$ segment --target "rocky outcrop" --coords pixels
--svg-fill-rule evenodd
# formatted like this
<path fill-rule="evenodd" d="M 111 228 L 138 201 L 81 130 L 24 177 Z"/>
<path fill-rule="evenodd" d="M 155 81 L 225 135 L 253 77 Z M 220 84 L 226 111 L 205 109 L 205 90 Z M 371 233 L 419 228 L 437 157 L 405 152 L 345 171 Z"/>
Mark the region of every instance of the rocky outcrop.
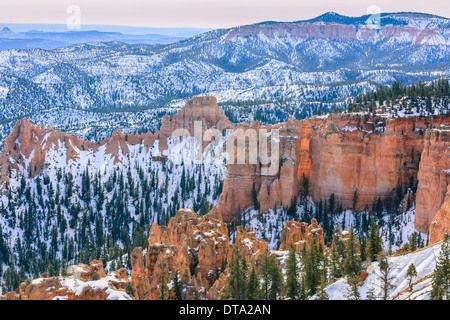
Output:
<path fill-rule="evenodd" d="M 188 101 L 184 107 L 180 109 L 172 119 L 167 115 L 163 116 L 161 128 L 159 132 L 161 136 L 169 137 L 174 130 L 181 129 L 187 130 L 191 136 L 194 136 L 194 125 L 196 121 L 202 122 L 203 128 L 202 132 L 210 128 L 215 128 L 221 130 L 234 127 L 234 124 L 227 117 L 222 109 L 218 106 L 216 98 L 211 96 L 199 96 Z"/>
<path fill-rule="evenodd" d="M 425 134 L 425 146 L 422 154 L 418 176 L 419 181 L 417 190 L 416 205 L 415 228 L 421 232 L 426 232 L 430 229 L 430 224 L 443 203 L 447 195 L 447 188 L 450 182 L 450 127 L 446 126 L 439 127 L 427 130 Z M 437 230 L 438 225 L 434 225 L 433 230 Z"/>
<path fill-rule="evenodd" d="M 310 224 L 293 220 L 291 221 L 286 221 L 285 225 L 281 232 L 280 239 L 280 250 L 289 250 L 291 245 L 293 245 L 296 251 L 300 253 L 305 246 L 309 249 L 313 243 L 324 246 L 324 238 L 323 231 L 320 225 L 318 224 L 316 219 L 312 219 Z"/>
<path fill-rule="evenodd" d="M 234 128 L 235 124 L 230 121 L 229 120 L 222 109 L 217 104 L 216 98 L 211 96 L 200 96 L 189 100 L 184 107 L 180 109 L 172 119 L 166 114 L 162 119 L 162 124 L 159 132 L 157 132 L 160 142 L 160 152 L 167 147 L 167 138 L 170 137 L 175 130 L 185 130 L 192 137 L 194 137 L 203 142 L 202 144 L 203 148 L 211 141 L 203 141 L 203 134 L 209 129 L 216 129 L 222 132 L 224 130 L 228 128 Z M 201 122 L 201 129 L 196 133 L 195 126 L 195 122 Z"/>
<path fill-rule="evenodd" d="M 28 280 L 20 284 L 19 289 L 19 293 L 11 292 L 1 296 L 1 300 L 97 300 L 120 299 L 133 299 L 125 291 L 127 281 L 114 274 L 106 275 L 103 270 L 103 265 L 101 260 L 93 260 L 89 265 L 81 264 L 70 267 L 71 272 L 70 276 L 60 277 L 40 278 L 32 280 Z"/>
<path fill-rule="evenodd" d="M 150 283 L 144 268 L 143 252 L 141 247 L 136 247 L 132 252 L 130 257 L 132 269 L 131 276 L 132 284 L 135 289 L 135 298 L 140 300 L 144 298 L 149 294 L 150 290 Z"/>
<path fill-rule="evenodd" d="M 230 244 L 227 225 L 222 221 L 221 215 L 216 212 L 211 212 L 201 218 L 190 209 L 180 209 L 175 216 L 171 218 L 167 226 L 159 226 L 154 222 L 149 233 L 149 245 L 145 268 L 142 268 L 142 248 L 135 248 L 131 256 L 132 271 L 131 278 L 133 285 L 136 290 L 136 299 L 152 300 L 161 298 L 160 293 L 161 281 L 172 282 L 177 273 L 180 285 L 184 293 L 183 298 L 189 300 L 199 298 L 217 299 L 224 291 L 227 285 L 227 270 L 234 246 L 238 246 L 249 264 L 255 265 L 258 269 L 260 256 L 267 251 L 267 246 L 265 241 L 256 237 L 256 233 L 249 228 L 245 230 L 240 226 L 236 229 L 235 244 Z M 165 294 L 173 295 L 173 291 Z"/>
<path fill-rule="evenodd" d="M 290 119 L 285 123 L 263 126 L 258 122 L 233 124 L 228 119 L 214 97 L 196 97 L 187 102 L 172 119 L 164 117 L 160 131 L 155 133 L 135 134 L 126 134 L 116 131 L 110 138 L 96 142 L 85 141 L 65 133 L 57 132 L 50 127 L 34 126 L 26 119 L 16 123 L 0 154 L 1 182 L 8 182 L 12 169 L 21 170 L 26 177 L 33 177 L 48 166 L 46 155 L 50 149 L 62 147 L 66 163 L 77 160 L 86 152 L 102 151 L 117 163 L 128 153 L 131 145 L 141 144 L 149 149 L 158 138 L 160 152 L 167 148 L 167 139 L 176 129 L 184 129 L 195 137 L 194 121 L 202 121 L 202 134 L 208 129 L 216 129 L 220 132 L 232 128 L 241 130 L 245 133 L 256 132 L 257 163 L 249 163 L 249 151 L 252 145 L 247 141 L 245 145 L 246 160 L 245 164 L 229 163 L 222 191 L 217 204 L 210 215 L 220 215 L 225 223 L 235 222 L 237 216 L 254 205 L 256 196 L 260 212 L 266 212 L 275 206 L 289 208 L 299 194 L 303 179 L 309 179 L 309 192 L 314 201 L 327 200 L 332 193 L 343 208 L 361 210 L 370 206 L 379 198 L 385 206 L 400 195 L 403 207 L 415 200 L 413 195 L 403 198 L 409 189 L 413 189 L 419 179 L 416 205 L 417 211 L 416 228 L 423 232 L 427 230 L 431 221 L 443 202 L 448 182 L 446 136 L 443 132 L 438 140 L 436 132 L 428 129 L 450 122 L 447 116 L 390 118 L 389 119 L 360 114 L 332 114 L 321 117 L 312 117 L 301 121 Z M 262 142 L 259 130 L 266 130 L 268 157 L 272 152 L 272 137 L 276 129 L 279 133 L 279 162 L 276 170 L 268 175 L 261 172 L 268 167 L 263 164 L 259 148 Z M 169 228 L 154 226 L 155 240 L 151 243 L 162 243 L 167 252 L 182 243 Z M 155 246 L 149 257 L 159 256 L 161 248 Z M 180 273 L 190 266 L 179 266 Z M 232 151 L 236 159 L 238 151 L 235 147 Z M 153 276 L 151 266 L 148 275 Z M 168 160 L 161 155 L 160 161 Z"/>
<path fill-rule="evenodd" d="M 75 276 L 80 278 L 86 281 L 89 281 L 94 275 L 99 278 L 97 279 L 104 278 L 106 275 L 103 268 L 103 264 L 101 259 L 98 260 L 94 260 L 88 265 L 80 263 L 81 264 L 71 266 L 70 270 L 69 268 L 69 273 L 71 276 Z"/>
<path fill-rule="evenodd" d="M 416 229 L 422 232 L 427 232 L 429 229 L 429 243 L 432 244 L 442 240 L 445 234 L 450 232 L 450 126 L 437 126 L 426 131 L 425 136 L 425 145 L 418 176 L 419 181 L 416 199 L 416 210 L 415 225 Z"/>
<path fill-rule="evenodd" d="M 241 249 L 241 253 L 246 260 L 249 265 L 255 265 L 257 272 L 260 264 L 258 262 L 261 255 L 265 253 L 268 249 L 265 240 L 256 238 L 256 232 L 251 230 L 249 226 L 245 231 L 242 226 L 237 226 L 236 231 L 235 246 L 237 246 Z M 230 254 L 228 260 L 232 259 L 231 258 L 232 249 L 229 250 Z"/>
<path fill-rule="evenodd" d="M 59 132 L 50 127 L 39 126 L 31 124 L 28 119 L 24 118 L 16 123 L 10 135 L 6 138 L 3 149 L 0 154 L 0 166 L 1 170 L 0 177 L 1 182 L 8 182 L 12 169 L 22 171 L 26 178 L 33 178 L 42 170 L 48 167 L 48 160 L 46 157 L 49 151 L 54 148 L 59 149 L 64 153 L 66 164 L 70 161 L 79 161 L 82 152 L 97 152 L 101 146 L 105 146 L 105 153 L 111 156 L 115 164 L 120 162 L 119 154 L 125 155 L 129 152 L 128 145 L 134 145 L 142 143 L 147 149 L 152 146 L 156 138 L 151 132 L 139 135 L 137 134 L 126 134 L 116 131 L 110 138 L 97 142 L 85 141 L 77 137 L 63 132 Z"/>
<path fill-rule="evenodd" d="M 159 299 L 158 287 L 160 283 L 162 274 L 167 276 L 168 283 L 172 280 L 177 271 L 183 286 L 187 288 L 186 299 L 194 298 L 198 292 L 206 293 L 206 289 L 213 283 L 220 270 L 223 260 L 227 259 L 229 247 L 228 231 L 226 226 L 223 222 L 220 214 L 210 213 L 200 218 L 191 209 L 180 209 L 175 216 L 169 221 L 168 226 L 158 226 L 157 222 L 152 225 L 149 236 L 149 244 L 145 270 L 142 270 L 141 256 L 142 251 L 139 247 L 133 251 L 132 258 L 133 271 L 132 276 L 135 286 L 140 299 Z"/>

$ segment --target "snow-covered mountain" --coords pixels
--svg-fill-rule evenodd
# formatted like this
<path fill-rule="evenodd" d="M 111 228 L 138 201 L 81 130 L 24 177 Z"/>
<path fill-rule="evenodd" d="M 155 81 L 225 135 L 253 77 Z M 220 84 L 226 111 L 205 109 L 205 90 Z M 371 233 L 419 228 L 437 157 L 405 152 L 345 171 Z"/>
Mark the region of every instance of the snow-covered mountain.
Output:
<path fill-rule="evenodd" d="M 107 42 L 82 44 L 51 50 L 8 50 L 0 52 L 0 118 L 4 120 L 20 117 L 57 107 L 65 107 L 106 112 L 113 110 L 139 110 L 162 105 L 177 99 L 186 99 L 197 94 L 210 94 L 218 97 L 219 102 L 256 99 L 313 102 L 336 102 L 375 87 L 378 83 L 389 84 L 394 80 L 408 82 L 420 80 L 424 81 L 449 76 L 448 63 L 450 59 L 450 19 L 417 13 L 404 13 L 382 14 L 379 28 L 367 23 L 368 17 L 351 18 L 329 13 L 311 20 L 294 22 L 267 22 L 227 29 L 218 29 L 169 45 L 130 45 L 119 42 Z"/>

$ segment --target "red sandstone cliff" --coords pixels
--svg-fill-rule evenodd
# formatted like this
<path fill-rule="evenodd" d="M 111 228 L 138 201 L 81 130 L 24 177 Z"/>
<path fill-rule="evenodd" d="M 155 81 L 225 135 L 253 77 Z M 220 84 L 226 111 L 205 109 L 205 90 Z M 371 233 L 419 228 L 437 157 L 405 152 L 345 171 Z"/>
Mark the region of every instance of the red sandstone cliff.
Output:
<path fill-rule="evenodd" d="M 221 194 L 217 205 L 213 210 L 221 213 L 225 222 L 231 222 L 239 213 L 247 209 L 253 205 L 253 188 L 255 189 L 261 212 L 266 212 L 277 204 L 277 208 L 281 206 L 288 208 L 291 204 L 293 199 L 297 197 L 299 190 L 298 168 L 300 163 L 300 158 L 297 153 L 301 148 L 301 139 L 300 122 L 289 119 L 287 122 L 274 125 L 269 125 L 264 128 L 255 120 L 251 125 L 239 124 L 235 129 L 250 130 L 254 130 L 257 134 L 257 147 L 259 151 L 260 142 L 260 129 L 267 129 L 267 156 L 272 156 L 272 130 L 279 130 L 279 148 L 278 152 L 279 162 L 278 166 L 274 174 L 268 175 L 261 174 L 263 166 L 259 160 L 256 164 L 250 164 L 248 160 L 245 164 L 232 163 L 227 166 L 227 174 L 223 186 L 223 190 Z M 246 148 L 246 153 L 248 158 L 249 145 L 247 143 Z"/>
<path fill-rule="evenodd" d="M 446 171 L 450 168 L 450 132 L 448 127 L 439 128 L 434 129 L 430 129 L 426 131 L 424 140 L 425 146 L 422 154 L 418 176 L 419 181 L 416 200 L 416 213 L 415 226 L 418 231 L 427 232 L 431 222 L 437 212 L 443 203 L 447 193 L 447 187 L 450 181 L 450 171 Z"/>
<path fill-rule="evenodd" d="M 247 164 L 229 164 L 220 199 L 214 210 L 221 212 L 225 221 L 229 222 L 240 213 L 253 205 L 252 191 L 255 187 L 262 212 L 266 212 L 276 204 L 288 208 L 293 200 L 298 194 L 303 176 L 309 178 L 309 192 L 314 201 L 327 200 L 333 192 L 336 199 L 346 208 L 352 209 L 355 192 L 358 194 L 354 209 L 359 210 L 369 207 L 380 198 L 383 204 L 387 204 L 395 197 L 397 188 L 401 188 L 404 194 L 411 185 L 417 183 L 420 159 L 424 144 L 423 132 L 428 128 L 449 122 L 448 117 L 418 117 L 387 119 L 356 114 L 346 115 L 330 114 L 327 119 L 316 117 L 299 121 L 292 121 L 267 127 L 268 131 L 276 128 L 280 129 L 280 168 L 275 176 L 262 176 L 260 166 Z M 246 129 L 257 129 L 259 124 L 255 123 L 250 126 L 237 126 Z"/>
<path fill-rule="evenodd" d="M 450 183 L 447 190 L 446 198 L 434 217 L 430 225 L 429 234 L 429 243 L 432 244 L 437 242 L 443 239 L 445 234 L 450 232 Z"/>
<path fill-rule="evenodd" d="M 346 208 L 352 209 L 355 192 L 357 192 L 357 199 L 354 209 L 361 210 L 370 205 L 379 198 L 385 204 L 394 198 L 396 188 L 401 187 L 407 189 L 411 179 L 415 180 L 420 159 L 420 154 L 423 148 L 423 137 L 415 128 L 425 129 L 428 125 L 427 120 L 411 118 L 385 119 L 375 119 L 366 115 L 350 115 L 346 116 L 330 115 L 324 125 L 313 129 L 310 147 L 311 168 L 310 179 L 310 193 L 314 200 L 327 199 L 333 193 L 338 201 Z"/>
<path fill-rule="evenodd" d="M 425 232 L 430 231 L 430 243 L 434 243 L 443 238 L 444 233 L 450 231 L 449 211 L 449 194 L 448 190 L 450 181 L 450 128 L 447 126 L 440 126 L 433 129 L 427 130 L 425 134 L 425 146 L 422 155 L 418 177 L 419 183 L 417 191 L 416 204 L 416 213 L 415 226 L 418 231 Z"/>

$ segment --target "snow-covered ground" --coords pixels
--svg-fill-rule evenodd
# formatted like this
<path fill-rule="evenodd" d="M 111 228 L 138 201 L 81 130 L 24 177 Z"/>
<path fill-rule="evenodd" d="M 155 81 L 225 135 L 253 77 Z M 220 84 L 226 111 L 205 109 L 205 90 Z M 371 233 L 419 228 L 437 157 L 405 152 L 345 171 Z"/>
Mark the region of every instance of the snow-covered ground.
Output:
<path fill-rule="evenodd" d="M 393 286 L 388 295 L 389 299 L 400 300 L 426 300 L 430 299 L 429 292 L 431 291 L 432 273 L 434 271 L 441 247 L 440 243 L 418 250 L 415 252 L 400 256 L 387 257 L 388 262 L 392 269 L 388 276 L 391 279 L 390 284 Z M 381 299 L 383 289 L 380 277 L 381 275 L 378 262 L 372 262 L 367 269 L 368 276 L 358 289 L 361 295 L 361 299 L 366 299 L 369 289 L 373 291 L 377 299 Z M 347 278 L 342 278 L 326 287 L 327 292 L 330 300 L 347 300 L 348 296 L 349 286 Z M 418 275 L 412 279 L 413 291 L 409 291 L 409 280 L 405 277 L 410 264 L 414 264 Z M 311 299 L 316 299 L 314 295 Z"/>

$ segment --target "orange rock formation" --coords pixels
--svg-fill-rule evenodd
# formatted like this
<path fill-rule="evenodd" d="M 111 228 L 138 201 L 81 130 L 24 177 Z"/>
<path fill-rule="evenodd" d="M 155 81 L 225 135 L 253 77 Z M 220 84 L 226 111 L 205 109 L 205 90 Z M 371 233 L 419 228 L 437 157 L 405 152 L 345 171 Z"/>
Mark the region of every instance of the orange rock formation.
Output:
<path fill-rule="evenodd" d="M 318 224 L 316 219 L 312 219 L 310 226 L 305 222 L 293 221 L 286 221 L 285 225 L 281 232 L 280 239 L 280 250 L 288 250 L 292 244 L 297 252 L 301 252 L 305 245 L 308 249 L 315 241 L 316 245 L 322 244 L 324 247 L 324 240 L 323 231 L 320 225 Z"/>

